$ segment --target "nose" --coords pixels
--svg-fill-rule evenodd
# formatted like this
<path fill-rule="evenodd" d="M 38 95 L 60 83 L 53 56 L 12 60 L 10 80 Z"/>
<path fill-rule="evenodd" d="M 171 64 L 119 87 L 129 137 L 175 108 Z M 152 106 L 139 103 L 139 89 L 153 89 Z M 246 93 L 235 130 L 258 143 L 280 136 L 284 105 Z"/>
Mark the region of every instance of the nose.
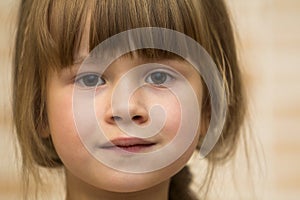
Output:
<path fill-rule="evenodd" d="M 120 104 L 111 104 L 109 108 L 106 110 L 104 118 L 105 121 L 110 124 L 116 124 L 117 122 L 122 123 L 131 123 L 133 122 L 137 124 L 137 125 L 141 125 L 145 124 L 149 121 L 149 117 L 147 107 L 145 102 L 143 99 L 142 95 L 136 94 L 134 94 L 130 99 L 128 103 L 124 101 L 128 101 L 124 99 L 123 100 L 124 102 Z"/>

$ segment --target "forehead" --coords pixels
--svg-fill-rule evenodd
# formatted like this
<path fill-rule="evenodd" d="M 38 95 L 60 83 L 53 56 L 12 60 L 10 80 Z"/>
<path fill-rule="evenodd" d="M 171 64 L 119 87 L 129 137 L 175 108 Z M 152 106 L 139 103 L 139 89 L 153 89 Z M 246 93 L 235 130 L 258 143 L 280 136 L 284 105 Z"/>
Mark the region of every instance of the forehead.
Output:
<path fill-rule="evenodd" d="M 144 0 L 135 0 L 131 1 L 125 0 L 120 1 L 118 0 L 92 0 L 90 1 L 79 1 L 75 4 L 71 1 L 53 1 L 51 6 L 50 15 L 50 31 L 54 41 L 57 53 L 57 60 L 59 64 L 56 68 L 60 69 L 71 66 L 74 62 L 85 56 L 85 54 L 93 49 L 99 44 L 110 37 L 127 30 L 142 27 L 161 27 L 171 29 L 182 32 L 191 37 L 195 37 L 195 17 L 189 8 L 192 1 L 166 0 L 162 1 Z M 155 50 L 139 50 L 138 53 L 142 56 L 148 58 L 175 58 L 172 54 Z"/>

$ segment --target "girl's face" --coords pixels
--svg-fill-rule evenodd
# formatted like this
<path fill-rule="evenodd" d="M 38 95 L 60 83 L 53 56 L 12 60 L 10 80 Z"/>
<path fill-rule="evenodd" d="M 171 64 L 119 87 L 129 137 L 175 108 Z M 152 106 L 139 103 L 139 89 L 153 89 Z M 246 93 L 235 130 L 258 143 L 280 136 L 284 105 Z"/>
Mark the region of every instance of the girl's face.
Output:
<path fill-rule="evenodd" d="M 74 87 L 85 88 L 96 85 L 95 110 L 98 122 L 105 135 L 111 141 L 115 141 L 124 150 L 139 153 L 145 153 L 158 150 L 169 143 L 173 139 L 177 132 L 181 121 L 181 115 L 180 104 L 175 96 L 168 88 L 176 84 L 176 78 L 172 78 L 171 72 L 149 69 L 149 73 L 144 77 L 145 85 L 134 92 L 131 97 L 129 103 L 130 120 L 140 126 L 145 126 L 150 123 L 149 110 L 154 104 L 158 104 L 164 108 L 165 112 L 165 123 L 159 134 L 142 141 L 136 141 L 122 131 L 118 126 L 117 121 L 125 120 L 125 113 L 127 109 L 119 109 L 113 116 L 111 101 L 113 90 L 118 86 L 118 81 L 127 72 L 142 64 L 147 62 L 137 56 L 130 57 L 126 56 L 118 59 L 110 65 L 101 77 L 96 74 L 76 75 L 78 66 L 74 65 L 72 70 L 67 69 L 60 72 L 61 73 L 52 72 L 49 77 L 48 84 L 47 109 L 51 134 L 52 139 L 57 152 L 69 173 L 83 181 L 96 187 L 111 191 L 126 192 L 142 190 L 148 188 L 166 180 L 180 170 L 187 162 L 197 145 L 199 132 L 194 141 L 184 154 L 170 165 L 159 170 L 147 173 L 135 174 L 122 172 L 108 167 L 97 160 L 90 154 L 82 143 L 78 134 L 74 120 L 74 116 L 72 104 Z M 200 103 L 202 99 L 202 86 L 200 77 L 191 65 L 182 61 L 174 60 L 162 60 L 156 63 L 159 63 L 167 66 L 181 74 L 189 81 Z M 103 147 L 103 151 L 116 151 L 116 148 L 108 147 Z M 126 142 L 139 143 L 128 148 Z"/>
<path fill-rule="evenodd" d="M 161 169 L 146 173 L 125 173 L 107 166 L 95 158 L 95 154 L 117 155 L 120 160 L 127 159 L 120 149 L 136 153 L 147 153 L 156 151 L 170 143 L 175 136 L 182 122 L 182 116 L 181 103 L 172 91 L 172 87 L 176 89 L 176 85 L 180 85 L 180 75 L 187 80 L 195 94 L 200 110 L 202 99 L 202 84 L 200 76 L 196 70 L 188 63 L 177 59 L 170 59 L 150 60 L 151 63 L 158 63 L 169 67 L 164 69 L 147 67 L 143 76 L 133 76 L 133 80 L 122 82 L 122 93 L 133 92 L 128 90 L 127 85 L 133 83 L 138 79 L 145 83 L 131 94 L 127 108 L 111 104 L 114 91 L 120 87 L 120 81 L 126 74 L 144 64 L 149 63 L 149 60 L 140 58 L 136 53 L 132 56 L 124 56 L 115 60 L 104 72 L 101 76 L 92 70 L 77 74 L 81 64 L 74 64 L 71 69 L 65 69 L 59 72 L 50 72 L 47 91 L 47 109 L 50 131 L 55 148 L 67 171 L 67 181 L 75 178 L 81 182 L 104 190 L 118 192 L 130 192 L 144 190 L 167 180 L 181 169 L 189 159 L 197 145 L 200 131 L 198 131 L 192 143 L 181 156 L 169 165 Z M 120 148 L 91 139 L 93 145 L 98 148 L 92 152 L 86 148 L 81 139 L 75 122 L 73 102 L 74 88 L 84 91 L 90 88 L 95 88 L 94 106 L 97 122 L 108 141 Z M 134 123 L 146 129 L 154 118 L 162 118 L 158 116 L 150 117 L 149 112 L 154 105 L 162 106 L 165 114 L 163 125 L 158 134 L 145 139 L 130 136 L 119 127 L 119 123 Z M 87 31 L 83 36 L 80 49 L 74 59 L 77 60 L 88 55 Z M 85 129 L 84 131 L 87 136 L 93 131 L 93 127 L 89 125 L 89 120 L 83 119 Z M 161 158 L 168 158 L 168 153 L 162 153 Z M 130 163 L 130 165 L 139 165 L 139 163 Z M 121 166 L 126 162 L 119 161 Z M 139 161 L 147 163 L 147 159 Z M 187 119 L 192 122 L 195 119 Z M 128 110 L 130 115 L 128 119 Z"/>

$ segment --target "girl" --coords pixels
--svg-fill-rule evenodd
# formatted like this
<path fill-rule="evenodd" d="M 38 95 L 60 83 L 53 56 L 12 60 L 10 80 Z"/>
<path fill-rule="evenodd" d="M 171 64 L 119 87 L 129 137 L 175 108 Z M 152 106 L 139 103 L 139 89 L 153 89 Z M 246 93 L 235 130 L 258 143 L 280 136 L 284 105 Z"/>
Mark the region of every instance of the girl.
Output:
<path fill-rule="evenodd" d="M 36 183 L 41 181 L 38 169 L 42 166 L 48 168 L 63 167 L 65 171 L 66 187 L 66 199 L 204 199 L 215 166 L 224 163 L 234 155 L 245 113 L 245 103 L 232 28 L 225 4 L 222 0 L 122 0 L 63 1 L 55 0 L 22 0 L 20 8 L 14 60 L 13 113 L 16 131 L 21 149 L 25 179 L 24 184 L 28 184 L 30 174 L 34 175 Z M 191 38 L 205 49 L 216 64 L 218 71 L 221 75 L 226 94 L 226 116 L 221 137 L 206 157 L 210 167 L 204 177 L 202 196 L 191 191 L 189 185 L 191 174 L 185 165 L 194 151 L 199 149 L 203 143 L 213 115 L 213 111 L 209 84 L 206 85 L 196 69 L 191 64 L 196 59 L 187 62 L 190 53 L 179 55 L 166 49 L 152 48 L 132 48 L 137 42 L 117 40 L 103 51 L 93 51 L 101 42 L 124 31 L 143 27 L 158 27 L 179 32 Z M 191 142 L 181 152 L 168 162 L 164 160 L 174 155 L 181 148 L 172 144 L 182 127 L 188 127 L 186 121 L 194 121 L 184 117 L 185 113 L 194 112 L 192 108 L 186 112 L 185 104 L 179 100 L 176 91 L 180 92 L 183 85 L 188 85 L 193 91 L 197 103 L 193 105 L 200 116 L 195 124 L 197 128 Z M 100 70 L 95 68 L 101 64 L 92 62 L 96 56 L 99 61 L 114 57 L 113 61 Z M 154 160 L 149 161 L 147 156 L 159 151 L 158 162 Z M 125 46 L 131 46 L 132 51 L 121 54 L 117 52 Z M 154 105 L 160 105 L 165 113 L 155 112 Z M 168 37 L 160 39 L 162 46 L 168 45 Z M 167 153 L 159 150 L 170 147 L 174 149 Z M 130 90 L 132 83 L 143 83 Z M 149 131 L 153 123 L 156 135 Z M 121 101 L 114 101 L 115 93 L 122 96 L 117 96 Z M 92 95 L 92 101 L 88 101 L 85 95 Z M 129 100 L 126 109 L 121 102 Z M 192 130 L 184 129 L 184 133 L 188 135 Z M 90 114 L 87 110 L 87 103 L 92 109 Z M 176 40 L 170 40 L 177 45 L 182 44 Z M 184 102 L 191 102 L 189 94 Z M 150 137 L 142 136 L 149 132 Z M 135 159 L 137 154 L 143 155 Z M 99 135 L 106 136 L 99 139 Z M 96 122 L 92 120 L 94 115 Z"/>

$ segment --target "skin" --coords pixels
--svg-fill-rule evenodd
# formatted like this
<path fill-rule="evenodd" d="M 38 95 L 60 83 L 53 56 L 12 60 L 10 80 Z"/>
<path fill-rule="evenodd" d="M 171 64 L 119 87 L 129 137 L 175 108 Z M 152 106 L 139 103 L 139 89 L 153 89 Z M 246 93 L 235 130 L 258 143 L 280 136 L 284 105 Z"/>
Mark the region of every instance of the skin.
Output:
<path fill-rule="evenodd" d="M 47 109 L 50 131 L 51 136 L 56 150 L 65 167 L 67 188 L 66 200 L 103 199 L 141 199 L 145 200 L 150 199 L 164 200 L 168 199 L 168 194 L 170 178 L 183 168 L 191 156 L 197 145 L 200 133 L 200 128 L 195 139 L 186 152 L 183 153 L 181 157 L 168 166 L 159 170 L 147 173 L 138 174 L 121 172 L 105 165 L 94 158 L 85 147 L 79 137 L 74 120 L 74 116 L 72 104 L 74 87 L 82 87 L 82 81 L 78 81 L 77 72 L 80 66 L 82 59 L 88 55 L 88 30 L 83 35 L 79 50 L 75 55 L 75 64 L 69 69 L 63 70 L 59 72 L 54 71 L 50 72 L 47 87 Z M 153 104 L 159 104 L 166 110 L 166 121 L 163 128 L 160 133 L 150 138 L 156 144 L 144 152 L 157 150 L 169 143 L 176 134 L 181 118 L 180 105 L 175 96 L 167 87 L 163 87 L 146 82 L 144 87 L 140 88 L 134 92 L 130 99 L 129 103 L 130 121 L 141 126 L 147 126 L 151 121 L 149 114 L 149 110 Z M 105 83 L 97 86 L 95 101 L 95 111 L 98 122 L 109 140 L 126 136 L 126 134 L 120 130 L 115 120 L 116 114 L 119 119 L 124 120 L 124 110 L 119 110 L 114 116 L 112 113 L 112 107 L 111 103 L 112 93 L 117 86 L 121 76 L 125 74 L 130 70 L 142 64 L 148 63 L 150 61 L 138 57 L 135 53 L 132 57 L 126 56 L 115 60 L 104 73 Z M 182 60 L 164 60 L 154 61 L 168 66 L 185 77 L 191 85 L 195 92 L 201 109 L 202 95 L 203 88 L 200 77 L 193 67 Z M 173 82 L 168 85 L 168 87 L 174 86 Z M 50 135 L 43 135 L 44 138 Z M 136 77 L 141 78 L 147 79 L 145 77 Z"/>
<path fill-rule="evenodd" d="M 186 163 L 192 154 L 197 144 L 199 132 L 192 145 L 188 149 L 180 158 L 170 165 L 162 169 L 150 173 L 136 174 L 125 173 L 109 168 L 92 157 L 83 145 L 78 135 L 73 117 L 72 100 L 73 90 L 76 84 L 74 80 L 75 73 L 69 70 L 65 70 L 60 73 L 52 72 L 48 84 L 47 110 L 51 135 L 55 147 L 57 152 L 64 164 L 66 169 L 67 191 L 67 199 L 97 199 L 100 197 L 110 199 L 148 199 L 167 199 L 168 190 L 170 178 L 180 170 Z M 155 85 L 148 84 L 146 91 L 143 88 L 134 93 L 130 100 L 129 109 L 132 116 L 140 116 L 137 118 L 132 117 L 132 122 L 142 125 L 149 123 L 148 109 L 153 102 L 158 103 L 166 109 L 167 116 L 165 125 L 160 133 L 150 139 L 157 144 L 148 151 L 159 149 L 170 142 L 175 135 L 180 121 L 180 111 L 178 102 L 175 96 L 166 88 L 161 88 Z M 146 62 L 138 57 L 132 58 L 126 57 L 119 59 L 112 64 L 104 75 L 108 79 L 106 84 L 99 86 L 98 90 L 100 91 L 96 98 L 96 107 L 97 118 L 104 132 L 109 139 L 126 136 L 120 130 L 118 126 L 112 118 L 111 97 L 112 92 L 117 85 L 120 77 L 131 69 Z M 199 77 L 188 64 L 180 61 L 172 60 L 159 61 L 181 72 L 189 81 L 200 100 L 202 99 L 202 90 L 201 81 Z M 119 117 L 123 114 L 119 112 Z"/>

